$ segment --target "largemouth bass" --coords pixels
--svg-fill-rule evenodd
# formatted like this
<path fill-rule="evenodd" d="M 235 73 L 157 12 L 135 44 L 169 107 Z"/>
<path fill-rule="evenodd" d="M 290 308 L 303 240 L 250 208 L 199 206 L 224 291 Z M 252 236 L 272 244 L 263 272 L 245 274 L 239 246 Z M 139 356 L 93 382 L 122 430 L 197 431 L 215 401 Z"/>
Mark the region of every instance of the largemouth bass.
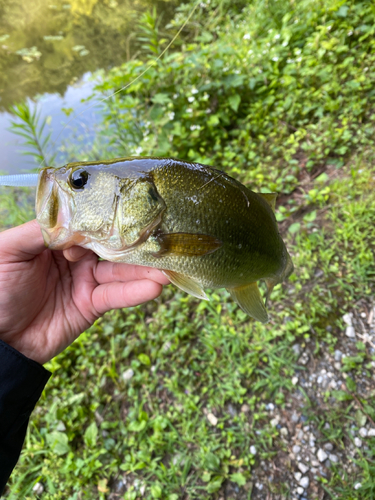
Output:
<path fill-rule="evenodd" d="M 106 161 L 70 163 L 59 169 L 43 168 L 39 175 L 36 199 L 36 214 L 47 246 L 52 249 L 65 249 L 73 245 L 78 245 L 92 250 L 103 259 L 158 268 L 162 270 L 176 286 L 200 299 L 207 299 L 204 288 L 226 288 L 237 303 L 247 314 L 262 322 L 268 322 L 268 315 L 257 284 L 258 280 L 265 280 L 269 294 L 274 286 L 289 276 L 293 269 L 292 261 L 279 234 L 274 214 L 275 194 L 256 194 L 223 172 L 204 165 L 163 158 L 122 158 Z"/>

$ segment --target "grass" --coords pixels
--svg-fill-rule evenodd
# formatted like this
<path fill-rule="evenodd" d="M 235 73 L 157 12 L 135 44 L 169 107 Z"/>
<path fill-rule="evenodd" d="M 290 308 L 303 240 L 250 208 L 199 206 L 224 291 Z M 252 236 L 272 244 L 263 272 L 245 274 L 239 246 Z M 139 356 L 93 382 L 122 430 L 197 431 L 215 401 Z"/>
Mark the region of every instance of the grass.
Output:
<path fill-rule="evenodd" d="M 374 349 L 365 341 L 349 342 L 344 333 L 343 313 L 352 312 L 357 316 L 374 306 L 375 186 L 375 161 L 372 124 L 373 74 L 367 71 L 373 60 L 372 9 L 363 2 L 320 2 L 311 10 L 312 1 L 268 3 L 281 11 L 270 17 L 267 2 L 253 2 L 232 12 L 229 4 L 212 2 L 197 13 L 195 40 L 187 39 L 126 93 L 109 102 L 105 136 L 115 154 L 156 152 L 214 164 L 256 189 L 281 191 L 276 217 L 296 268 L 289 281 L 276 287 L 269 302 L 270 323 L 264 326 L 249 319 L 232 301 L 224 290 L 209 292 L 211 302 L 199 302 L 170 285 L 157 300 L 140 307 L 108 313 L 46 367 L 54 373 L 31 419 L 22 455 L 6 494 L 7 500 L 35 498 L 34 484 L 43 483 L 41 498 L 48 500 L 119 499 L 262 499 L 269 493 L 271 500 L 293 498 L 293 462 L 290 458 L 291 436 L 285 425 L 270 417 L 270 402 L 287 423 L 294 410 L 302 415 L 298 427 L 309 421 L 318 431 L 318 444 L 333 442 L 344 458 L 324 477 L 321 473 L 308 492 L 311 499 L 373 500 L 375 484 L 375 438 L 369 438 L 359 453 L 353 451 L 353 433 L 375 416 L 375 394 L 373 388 Z M 13 226 L 31 218 L 32 190 L 0 188 L 1 227 Z M 316 393 L 303 383 L 325 359 L 330 364 L 335 349 L 344 346 L 348 352 L 339 373 L 343 385 Z M 111 71 L 103 81 L 103 90 L 112 92 L 144 70 L 144 60 L 135 60 Z M 310 353 L 310 361 L 303 366 L 295 349 L 297 344 Z M 103 157 L 106 151 L 99 141 L 92 154 L 97 158 Z M 82 160 L 77 144 L 64 154 Z M 181 6 L 180 18 L 190 6 Z M 158 43 L 157 28 L 151 34 Z"/>
<path fill-rule="evenodd" d="M 298 223 L 298 230 L 286 230 L 286 237 L 296 269 L 289 282 L 275 288 L 269 308 L 272 321 L 267 325 L 256 324 L 241 312 L 224 291 L 211 291 L 211 302 L 199 302 L 171 286 L 165 289 L 161 298 L 141 307 L 108 313 L 78 339 L 73 345 L 46 366 L 54 373 L 32 417 L 21 460 L 13 475 L 6 499 L 31 498 L 33 484 L 43 482 L 45 490 L 41 498 L 52 499 L 153 498 L 178 499 L 221 498 L 226 487 L 238 492 L 229 498 L 251 498 L 252 478 L 261 461 L 272 461 L 285 445 L 280 439 L 280 430 L 271 424 L 265 407 L 270 401 L 282 409 L 290 406 L 294 387 L 291 381 L 297 367 L 296 356 L 291 348 L 297 342 L 315 344 L 317 356 L 333 350 L 343 325 L 340 319 L 345 311 L 363 299 L 371 303 L 374 285 L 375 200 L 373 196 L 375 169 L 374 157 L 370 154 L 338 172 L 333 170 L 325 184 L 330 188 L 329 198 L 307 207 L 309 211 L 295 217 L 289 228 Z M 374 451 L 375 439 L 368 453 L 357 460 L 356 475 L 363 484 L 360 498 L 353 488 L 353 476 L 346 478 L 339 466 L 323 486 L 333 499 L 372 498 L 375 470 L 369 458 Z M 333 439 L 344 446 L 353 418 L 353 399 L 332 394 L 336 401 L 327 413 L 306 403 L 308 417 L 319 422 L 335 421 Z M 352 377 L 375 357 L 360 346 L 352 360 L 347 360 L 343 368 Z M 9 202 L 13 218 L 4 221 L 14 224 L 25 220 L 24 210 L 15 217 L 14 207 L 8 196 L 1 196 L 3 215 Z M 274 495 L 290 490 L 290 483 L 280 481 Z M 364 394 L 365 404 L 374 408 L 374 394 Z M 255 457 L 248 451 L 253 444 L 258 452 Z M 108 497 L 117 489 L 119 496 Z"/>

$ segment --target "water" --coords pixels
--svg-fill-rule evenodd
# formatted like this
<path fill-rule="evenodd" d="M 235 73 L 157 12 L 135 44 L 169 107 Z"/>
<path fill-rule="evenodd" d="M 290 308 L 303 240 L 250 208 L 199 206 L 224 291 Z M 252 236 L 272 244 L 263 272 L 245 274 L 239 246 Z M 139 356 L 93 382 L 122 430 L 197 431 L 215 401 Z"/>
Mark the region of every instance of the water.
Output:
<path fill-rule="evenodd" d="M 48 117 L 50 121 L 52 145 L 50 149 L 57 150 L 65 140 L 72 142 L 77 135 L 84 134 L 88 140 L 93 138 L 95 125 L 101 121 L 100 103 L 94 99 L 82 104 L 81 99 L 86 99 L 93 94 L 95 82 L 90 79 L 91 75 L 87 73 L 77 83 L 68 87 L 64 95 L 54 94 L 45 94 L 39 98 L 36 104 L 30 100 L 28 102 L 32 108 L 38 107 L 41 112 L 41 117 Z M 39 166 L 32 157 L 23 155 L 25 150 L 22 146 L 23 139 L 8 130 L 14 117 L 9 112 L 2 112 L 0 116 L 0 131 L 2 158 L 0 168 L 3 173 L 11 174 L 25 172 Z M 61 108 L 73 108 L 74 112 L 68 117 Z"/>
<path fill-rule="evenodd" d="M 140 33 L 138 24 L 143 12 L 154 6 L 162 18 L 161 27 L 173 16 L 175 6 L 181 1 L 145 0 L 88 0 L 84 2 L 75 0 L 7 0 L 0 0 L 0 136 L 1 156 L 0 171 L 4 173 L 18 173 L 38 166 L 31 157 L 22 155 L 22 139 L 8 131 L 11 119 L 9 111 L 14 104 L 26 100 L 33 106 L 37 95 L 42 117 L 51 116 L 52 139 L 56 141 L 55 149 L 59 147 L 64 139 L 74 143 L 74 138 L 83 132 L 89 140 L 93 137 L 95 124 L 101 122 L 100 105 L 88 110 L 92 103 L 81 104 L 81 100 L 91 96 L 94 85 L 89 76 L 99 69 L 107 69 L 119 65 L 136 56 L 139 49 L 136 40 Z M 71 108 L 75 111 L 68 118 L 61 108 Z M 69 125 L 62 131 L 62 127 L 69 121 Z M 84 109 L 84 113 L 77 116 Z"/>

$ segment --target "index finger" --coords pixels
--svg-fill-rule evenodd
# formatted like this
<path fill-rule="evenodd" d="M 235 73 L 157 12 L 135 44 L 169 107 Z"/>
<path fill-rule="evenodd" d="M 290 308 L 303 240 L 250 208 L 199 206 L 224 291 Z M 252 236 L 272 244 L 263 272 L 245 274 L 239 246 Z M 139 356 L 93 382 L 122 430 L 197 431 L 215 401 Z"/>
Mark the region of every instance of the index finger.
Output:
<path fill-rule="evenodd" d="M 18 262 L 28 260 L 30 260 L 41 253 L 46 249 L 40 227 L 36 220 L 33 220 L 22 225 L 7 230 L 0 233 L 0 258 L 4 258 L 9 262 Z"/>

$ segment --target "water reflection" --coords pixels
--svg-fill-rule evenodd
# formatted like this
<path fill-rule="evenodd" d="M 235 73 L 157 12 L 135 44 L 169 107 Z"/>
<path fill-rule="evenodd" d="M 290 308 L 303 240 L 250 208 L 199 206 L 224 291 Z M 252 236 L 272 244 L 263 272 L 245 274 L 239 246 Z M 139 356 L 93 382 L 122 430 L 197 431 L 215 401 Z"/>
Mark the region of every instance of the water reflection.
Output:
<path fill-rule="evenodd" d="M 101 118 L 100 109 L 100 103 L 92 100 L 84 103 L 80 102 L 92 95 L 95 84 L 88 73 L 77 83 L 68 87 L 64 95 L 54 94 L 45 94 L 38 101 L 38 108 L 41 112 L 41 119 L 49 117 L 52 133 L 51 137 L 53 150 L 57 151 L 65 140 L 73 141 L 82 134 L 88 142 L 92 139 L 95 132 L 95 125 L 99 123 Z M 0 113 L 0 132 L 2 151 L 1 171 L 11 174 L 29 170 L 38 167 L 33 158 L 22 154 L 22 139 L 7 130 L 14 119 L 9 112 Z M 71 108 L 75 111 L 68 118 L 62 109 Z M 29 101 L 29 105 L 34 108 L 36 103 Z"/>
<path fill-rule="evenodd" d="M 132 58 L 137 50 L 136 35 L 137 25 L 141 12 L 155 5 L 165 24 L 171 17 L 177 2 L 143 0 L 57 0 L 0 0 L 0 110 L 8 110 L 11 105 L 38 94 L 59 92 L 62 96 L 70 84 L 78 79 L 85 73 L 118 65 Z"/>
<path fill-rule="evenodd" d="M 163 24 L 167 23 L 180 0 L 157 0 L 15 0 L 0 0 L 0 112 L 0 133 L 2 152 L 1 172 L 15 173 L 36 167 L 34 160 L 21 154 L 19 138 L 7 130 L 12 116 L 8 112 L 13 104 L 42 95 L 39 101 L 42 116 L 51 116 L 52 139 L 56 141 L 56 149 L 67 136 L 72 142 L 71 129 L 76 127 L 75 137 L 83 130 L 90 137 L 94 132 L 94 125 L 101 119 L 97 108 L 86 111 L 74 120 L 68 119 L 61 108 L 72 109 L 76 113 L 88 108 L 87 104 L 82 106 L 80 101 L 91 95 L 94 83 L 88 79 L 88 75 L 98 69 L 104 69 L 119 65 L 135 56 L 138 49 L 136 41 L 137 25 L 141 13 L 152 6 L 156 7 L 158 13 L 163 15 Z M 62 129 L 69 120 L 70 126 Z"/>

